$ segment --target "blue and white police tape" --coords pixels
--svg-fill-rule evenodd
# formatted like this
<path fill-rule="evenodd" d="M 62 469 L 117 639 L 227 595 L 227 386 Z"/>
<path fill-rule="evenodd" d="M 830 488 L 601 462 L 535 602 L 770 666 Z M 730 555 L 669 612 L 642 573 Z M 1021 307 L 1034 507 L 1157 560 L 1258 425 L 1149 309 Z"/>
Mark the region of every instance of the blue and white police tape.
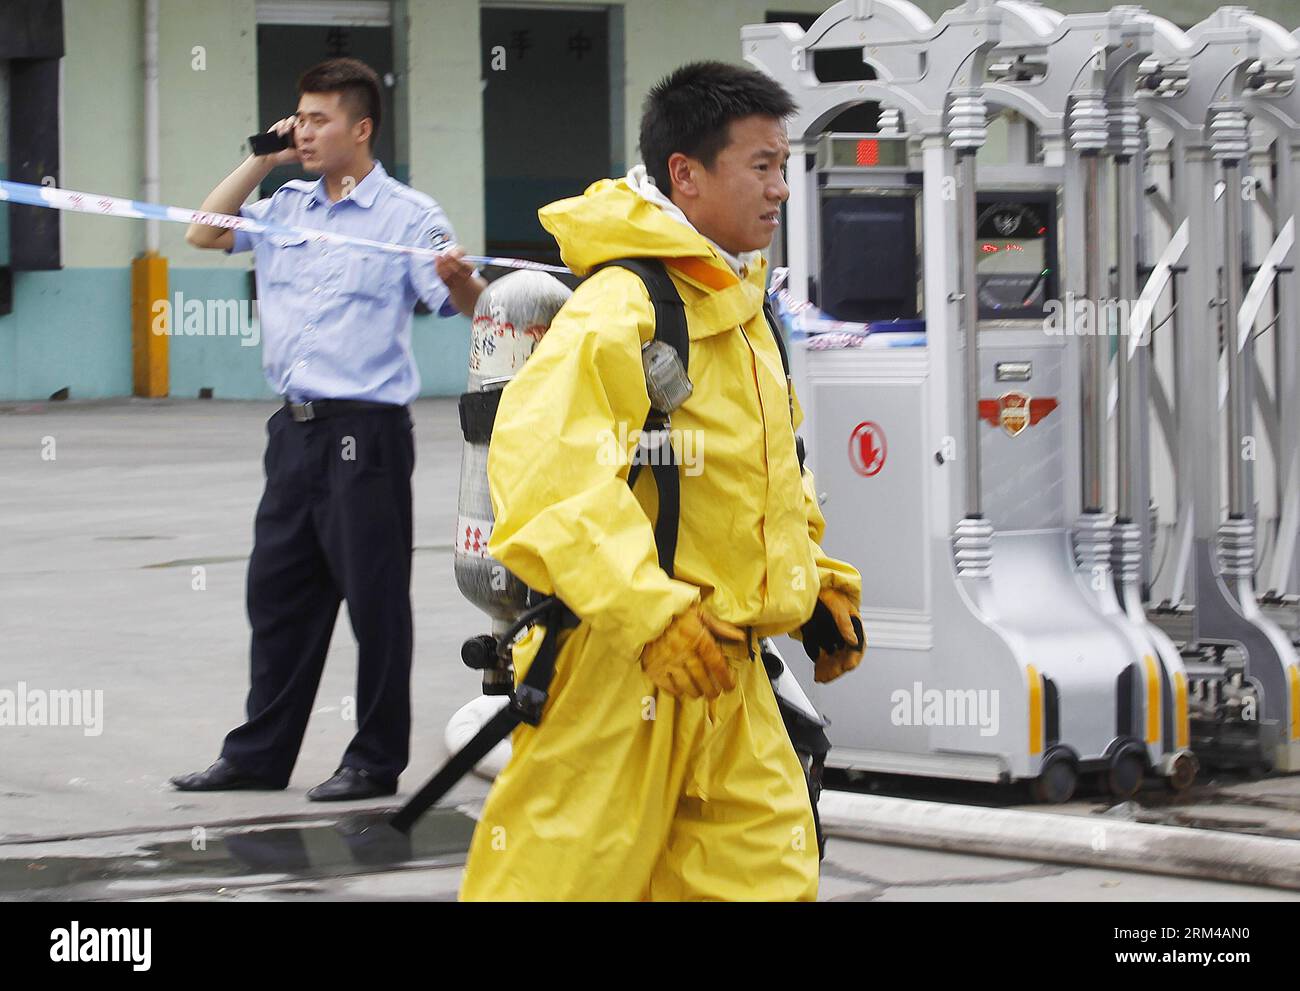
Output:
<path fill-rule="evenodd" d="M 789 274 L 787 268 L 774 268 L 768 292 L 772 298 L 778 315 L 795 343 L 807 350 L 835 350 L 861 348 L 872 349 L 926 346 L 925 321 L 921 319 L 902 319 L 866 322 L 852 322 L 837 320 L 806 300 L 797 300 L 784 286 Z"/>
<path fill-rule="evenodd" d="M 188 224 L 194 223 L 259 234 L 305 236 L 315 241 L 431 258 L 441 255 L 443 251 L 378 241 L 309 228 L 265 223 L 238 216 L 194 210 L 47 186 L 0 180 L 0 201 L 59 210 L 132 219 L 167 221 Z M 520 259 L 489 256 L 465 255 L 464 260 L 472 264 L 560 273 L 569 273 L 568 268 Z"/>

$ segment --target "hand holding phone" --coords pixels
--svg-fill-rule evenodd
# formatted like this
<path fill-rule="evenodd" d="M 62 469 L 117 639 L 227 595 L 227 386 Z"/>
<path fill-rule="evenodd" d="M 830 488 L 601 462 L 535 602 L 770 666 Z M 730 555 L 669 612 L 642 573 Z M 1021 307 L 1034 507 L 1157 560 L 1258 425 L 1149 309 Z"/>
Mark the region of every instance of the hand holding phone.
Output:
<path fill-rule="evenodd" d="M 271 164 L 278 165 L 295 163 L 301 161 L 294 140 L 294 127 L 297 117 L 290 117 L 278 121 L 264 133 L 250 136 L 249 143 L 253 155 L 261 157 L 269 157 Z"/>

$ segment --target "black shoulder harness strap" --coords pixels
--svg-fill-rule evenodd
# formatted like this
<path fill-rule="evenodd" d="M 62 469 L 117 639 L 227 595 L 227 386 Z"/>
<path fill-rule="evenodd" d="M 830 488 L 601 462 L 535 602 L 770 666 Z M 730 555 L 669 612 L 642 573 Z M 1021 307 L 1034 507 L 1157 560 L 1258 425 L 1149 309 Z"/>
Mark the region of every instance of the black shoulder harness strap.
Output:
<path fill-rule="evenodd" d="M 685 316 L 684 304 L 662 261 L 656 258 L 630 258 L 606 262 L 597 268 L 622 267 L 638 275 L 646 285 L 655 313 L 655 339 L 662 340 L 674 347 L 682 361 L 684 367 L 689 368 L 689 344 Z M 781 324 L 769 297 L 764 298 L 763 310 L 777 347 L 788 384 L 791 375 L 788 354 L 780 330 Z"/>
<path fill-rule="evenodd" d="M 641 468 L 649 461 L 658 492 L 658 512 L 654 530 L 660 567 L 669 575 L 673 575 L 680 509 L 680 476 L 669 433 L 670 419 L 668 412 L 651 407 L 641 431 L 641 440 L 628 476 L 628 486 L 635 486 Z M 676 351 L 684 369 L 689 370 L 689 339 L 684 303 L 662 260 L 655 258 L 627 258 L 607 262 L 596 268 L 621 267 L 638 276 L 646 286 L 654 311 L 655 323 L 653 339 L 670 344 Z M 763 309 L 766 320 L 779 352 L 785 376 L 791 418 L 793 423 L 793 393 L 791 387 L 789 358 L 780 332 L 780 325 L 769 299 L 765 298 Z M 801 470 L 803 463 L 802 443 L 796 440 L 796 452 Z"/>
<path fill-rule="evenodd" d="M 642 428 L 642 442 L 635 455 L 628 477 L 629 486 L 634 486 L 648 455 L 659 496 L 655 535 L 660 566 L 669 576 L 673 575 L 680 509 L 680 481 L 676 456 L 669 437 L 669 415 L 652 407 Z M 654 339 L 666 342 L 676 350 L 684 368 L 689 371 L 689 340 L 684 303 L 662 260 L 655 258 L 630 258 L 608 261 L 597 268 L 621 267 L 635 274 L 645 283 L 654 310 L 655 320 Z M 765 297 L 763 311 L 780 356 L 786 380 L 789 409 L 793 426 L 793 397 L 789 359 L 780 331 L 780 323 L 769 299 Z M 804 458 L 802 441 L 796 438 L 796 455 L 802 472 Z"/>
<path fill-rule="evenodd" d="M 789 357 L 781 333 L 781 324 L 770 298 L 765 296 L 763 306 L 764 315 L 777 347 L 782 364 L 786 381 L 793 428 L 793 395 Z M 799 461 L 802 470 L 803 458 L 801 454 Z"/>
<path fill-rule="evenodd" d="M 765 297 L 763 307 L 765 316 L 780 355 L 786 380 L 792 427 L 794 427 L 794 395 L 789 358 L 781 332 L 781 323 L 770 297 Z M 805 448 L 802 436 L 795 434 L 796 454 L 801 474 L 803 473 L 805 461 Z"/>
<path fill-rule="evenodd" d="M 641 429 L 641 437 L 628 474 L 628 486 L 634 487 L 642 467 L 649 463 L 658 493 L 658 512 L 654 527 L 656 546 L 660 568 L 673 577 L 680 511 L 680 479 L 675 451 L 670 440 L 670 413 L 652 406 Z M 629 258 L 608 262 L 599 267 L 621 267 L 638 276 L 646 286 L 654 311 L 654 339 L 668 343 L 677 353 L 683 369 L 689 369 L 689 339 L 684 304 L 662 261 L 656 258 Z"/>
<path fill-rule="evenodd" d="M 655 320 L 654 339 L 668 343 L 676 350 L 684 368 L 689 368 L 689 341 L 684 303 L 671 278 L 663 261 L 657 258 L 628 258 L 610 261 L 598 266 L 596 270 L 612 267 L 623 268 L 638 276 L 646 286 L 654 311 Z"/>

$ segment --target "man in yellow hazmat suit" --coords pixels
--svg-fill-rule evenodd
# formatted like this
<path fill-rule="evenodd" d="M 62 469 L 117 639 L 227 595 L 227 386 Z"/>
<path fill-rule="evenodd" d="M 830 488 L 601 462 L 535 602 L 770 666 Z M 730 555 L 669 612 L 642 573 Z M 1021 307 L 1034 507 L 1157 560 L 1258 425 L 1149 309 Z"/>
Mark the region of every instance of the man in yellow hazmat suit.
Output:
<path fill-rule="evenodd" d="M 750 69 L 706 61 L 682 67 L 655 86 L 645 102 L 640 143 L 645 165 L 540 210 L 541 223 L 557 238 L 565 263 L 580 276 L 612 258 L 647 257 L 662 259 L 686 306 L 691 396 L 671 416 L 680 468 L 680 528 L 672 577 L 658 565 L 654 532 L 658 495 L 649 470 L 628 487 L 629 463 L 650 404 L 640 348 L 654 337 L 654 311 L 643 281 L 623 268 L 603 269 L 581 284 L 501 398 L 487 464 L 495 519 L 488 550 L 533 590 L 558 596 L 581 621 L 562 635 L 549 700 L 540 726 L 516 729 L 511 759 L 492 788 L 474 835 L 460 895 L 465 900 L 815 899 L 819 858 L 808 790 L 756 646 L 759 637 L 800 631 L 816 610 L 831 617 L 844 642 L 816 658 L 816 678 L 825 682 L 858 665 L 865 640 L 852 632 L 862 588 L 857 570 L 824 554 L 818 544 L 824 525 L 810 477 L 797 464 L 790 399 L 779 353 L 762 311 L 767 264 L 759 252 L 770 244 L 787 190 L 782 172 L 789 150 L 784 121 L 795 105 L 780 84 Z M 518 679 L 538 649 L 541 630 L 535 627 L 514 651 Z"/>

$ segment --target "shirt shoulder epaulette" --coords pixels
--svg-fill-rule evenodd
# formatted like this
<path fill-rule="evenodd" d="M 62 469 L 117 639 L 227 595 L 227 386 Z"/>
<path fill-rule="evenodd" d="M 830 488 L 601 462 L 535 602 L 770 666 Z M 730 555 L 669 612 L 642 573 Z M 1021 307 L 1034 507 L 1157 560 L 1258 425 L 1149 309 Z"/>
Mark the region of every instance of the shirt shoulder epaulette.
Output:
<path fill-rule="evenodd" d="M 428 210 L 441 209 L 433 198 L 402 183 L 390 176 L 388 180 L 388 190 L 395 197 L 408 203 L 417 208 L 422 213 Z"/>
<path fill-rule="evenodd" d="M 313 191 L 316 185 L 319 180 L 293 179 L 286 182 L 275 191 L 278 193 L 287 191 L 310 195 Z"/>

